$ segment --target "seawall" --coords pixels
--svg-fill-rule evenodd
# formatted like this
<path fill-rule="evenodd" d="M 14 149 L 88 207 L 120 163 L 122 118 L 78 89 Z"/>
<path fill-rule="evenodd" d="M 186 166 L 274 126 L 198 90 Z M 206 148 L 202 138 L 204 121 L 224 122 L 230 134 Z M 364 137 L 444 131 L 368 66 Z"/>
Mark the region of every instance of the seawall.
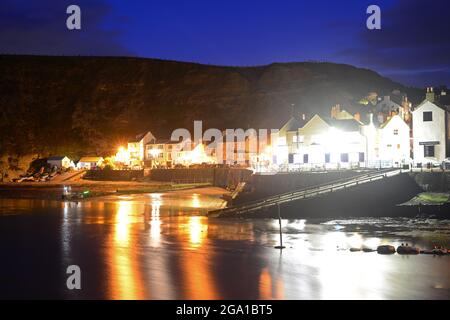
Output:
<path fill-rule="evenodd" d="M 371 217 L 383 217 L 387 216 L 392 217 L 411 217 L 419 214 L 417 207 L 405 206 L 396 206 L 399 204 L 408 201 L 423 190 L 407 172 L 396 176 L 375 181 L 370 183 L 362 184 L 345 189 L 338 190 L 332 193 L 327 194 L 309 199 L 304 199 L 286 203 L 281 205 L 281 214 L 282 218 L 326 218 Z M 272 207 L 257 213 L 246 215 L 246 217 L 277 217 L 278 213 L 276 207 Z"/>
<path fill-rule="evenodd" d="M 225 188 L 234 188 L 241 182 L 246 182 L 250 180 L 252 175 L 252 171 L 246 169 L 230 168 L 201 168 L 197 169 L 153 169 L 149 171 L 148 178 L 153 181 L 159 181 L 177 183 L 210 183 L 214 186 Z"/>
<path fill-rule="evenodd" d="M 363 174 L 370 171 L 350 170 L 344 170 L 340 171 L 316 172 L 283 173 L 272 175 L 261 175 L 257 174 L 252 176 L 247 185 L 244 192 L 240 193 L 233 202 L 233 204 L 241 204 L 249 201 L 258 200 L 270 196 L 291 191 L 318 185 Z"/>

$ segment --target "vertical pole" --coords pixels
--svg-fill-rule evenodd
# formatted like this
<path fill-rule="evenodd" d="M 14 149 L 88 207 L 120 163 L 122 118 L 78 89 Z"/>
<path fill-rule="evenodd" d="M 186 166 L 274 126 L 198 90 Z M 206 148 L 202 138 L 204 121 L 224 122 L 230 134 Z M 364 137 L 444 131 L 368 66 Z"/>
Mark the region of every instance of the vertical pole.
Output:
<path fill-rule="evenodd" d="M 279 226 L 280 243 L 280 245 L 279 246 L 275 246 L 276 249 L 284 249 L 285 247 L 283 246 L 282 237 L 282 229 L 281 220 L 280 205 L 281 204 L 277 203 L 278 214 Z"/>

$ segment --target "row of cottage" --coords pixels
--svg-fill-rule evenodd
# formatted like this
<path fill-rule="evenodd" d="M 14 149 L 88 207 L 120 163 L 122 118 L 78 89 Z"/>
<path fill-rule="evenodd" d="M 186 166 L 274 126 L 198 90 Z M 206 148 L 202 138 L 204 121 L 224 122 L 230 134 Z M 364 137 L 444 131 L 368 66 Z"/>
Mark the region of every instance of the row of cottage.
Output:
<path fill-rule="evenodd" d="M 369 167 L 387 167 L 408 165 L 421 166 L 430 164 L 441 165 L 450 154 L 450 108 L 449 97 L 443 89 L 437 95 L 432 88 L 427 88 L 425 100 L 414 108 L 404 95 L 396 99 L 389 96 L 377 99 L 372 108 L 367 106 L 364 116 L 357 112 L 352 114 L 337 105 L 331 108 L 330 117 L 322 117 L 316 114 L 307 120 L 306 115 L 294 116 L 277 132 L 267 134 L 265 138 L 255 132 L 247 131 L 243 138 L 236 140 L 232 131 L 230 140 L 227 132 L 221 132 L 224 139 L 214 143 L 196 143 L 188 139 L 183 141 L 159 140 L 149 131 L 138 136 L 132 141 L 128 142 L 127 148 L 120 148 L 113 160 L 119 167 L 140 168 L 187 166 L 194 164 L 216 164 L 237 165 L 249 167 L 256 171 L 266 171 L 294 169 Z M 102 158 L 90 157 L 78 162 L 78 167 L 89 169 L 101 167 Z M 250 147 L 256 139 L 256 148 Z"/>
<path fill-rule="evenodd" d="M 281 129 L 275 142 L 274 163 L 290 168 L 315 167 L 387 167 L 407 165 L 421 166 L 426 165 L 441 165 L 450 154 L 450 126 L 449 107 L 439 101 L 448 101 L 445 90 L 436 95 L 433 88 L 427 88 L 426 99 L 412 110 L 410 102 L 406 104 L 388 103 L 386 98 L 377 105 L 386 109 L 368 113 L 366 121 L 361 121 L 359 114 L 353 115 L 337 106 L 332 108 L 330 117 L 326 118 L 315 115 L 308 121 L 292 117 Z"/>
<path fill-rule="evenodd" d="M 366 113 L 366 119 L 362 121 L 360 113 L 353 114 L 341 109 L 339 105 L 332 107 L 330 117 L 322 117 L 317 114 L 308 119 L 303 115 L 297 117 L 293 116 L 278 132 L 269 135 L 264 142 L 258 141 L 257 149 L 249 150 L 249 135 L 245 136 L 244 149 L 236 147 L 237 141 L 224 143 L 212 145 L 192 144 L 192 148 L 184 149 L 179 142 L 167 141 L 158 141 L 149 131 L 128 144 L 129 159 L 150 167 L 160 166 L 171 167 L 178 164 L 185 165 L 200 163 L 240 164 L 258 170 L 274 170 L 312 168 L 384 167 L 408 165 L 421 166 L 430 164 L 439 166 L 450 154 L 450 108 L 448 104 L 449 98 L 444 90 L 436 94 L 433 88 L 427 88 L 425 100 L 414 108 L 404 95 L 398 102 L 388 96 L 381 98 L 373 109 Z M 222 150 L 219 158 L 216 150 Z"/>

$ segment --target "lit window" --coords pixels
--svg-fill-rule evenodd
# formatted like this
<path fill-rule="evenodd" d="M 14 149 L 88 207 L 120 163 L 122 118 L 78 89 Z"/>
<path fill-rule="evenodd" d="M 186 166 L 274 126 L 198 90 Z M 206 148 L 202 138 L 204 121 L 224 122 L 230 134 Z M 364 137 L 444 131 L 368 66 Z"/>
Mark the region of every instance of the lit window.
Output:
<path fill-rule="evenodd" d="M 400 149 L 401 147 L 401 145 L 399 144 L 397 144 L 397 149 Z"/>
<path fill-rule="evenodd" d="M 295 134 L 293 137 L 293 141 L 292 139 L 293 143 L 297 143 L 297 137 Z"/>
<path fill-rule="evenodd" d="M 303 143 L 304 141 L 304 136 L 298 136 L 298 142 Z"/>

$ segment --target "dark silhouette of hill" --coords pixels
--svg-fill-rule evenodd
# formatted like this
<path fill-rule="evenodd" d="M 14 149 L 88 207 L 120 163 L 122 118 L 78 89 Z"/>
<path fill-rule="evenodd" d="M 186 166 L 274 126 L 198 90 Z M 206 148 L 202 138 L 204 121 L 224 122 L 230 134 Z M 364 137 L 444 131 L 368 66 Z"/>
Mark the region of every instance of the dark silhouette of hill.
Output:
<path fill-rule="evenodd" d="M 4 55 L 0 57 L 0 153 L 16 152 L 21 154 L 30 152 L 75 154 L 109 152 L 132 136 L 149 129 L 159 138 L 169 138 L 173 129 L 184 127 L 192 130 L 193 120 L 203 120 L 204 128 L 279 128 L 291 115 L 291 105 L 295 104 L 296 113 L 328 115 L 331 106 L 338 103 L 344 106 L 354 104 L 371 91 L 384 95 L 395 89 L 407 92 L 412 100 L 417 102 L 420 93 L 417 89 L 407 88 L 370 70 L 357 68 L 349 65 L 311 62 L 276 64 L 253 67 L 223 67 L 180 62 L 138 58 L 105 57 L 16 56 Z"/>

